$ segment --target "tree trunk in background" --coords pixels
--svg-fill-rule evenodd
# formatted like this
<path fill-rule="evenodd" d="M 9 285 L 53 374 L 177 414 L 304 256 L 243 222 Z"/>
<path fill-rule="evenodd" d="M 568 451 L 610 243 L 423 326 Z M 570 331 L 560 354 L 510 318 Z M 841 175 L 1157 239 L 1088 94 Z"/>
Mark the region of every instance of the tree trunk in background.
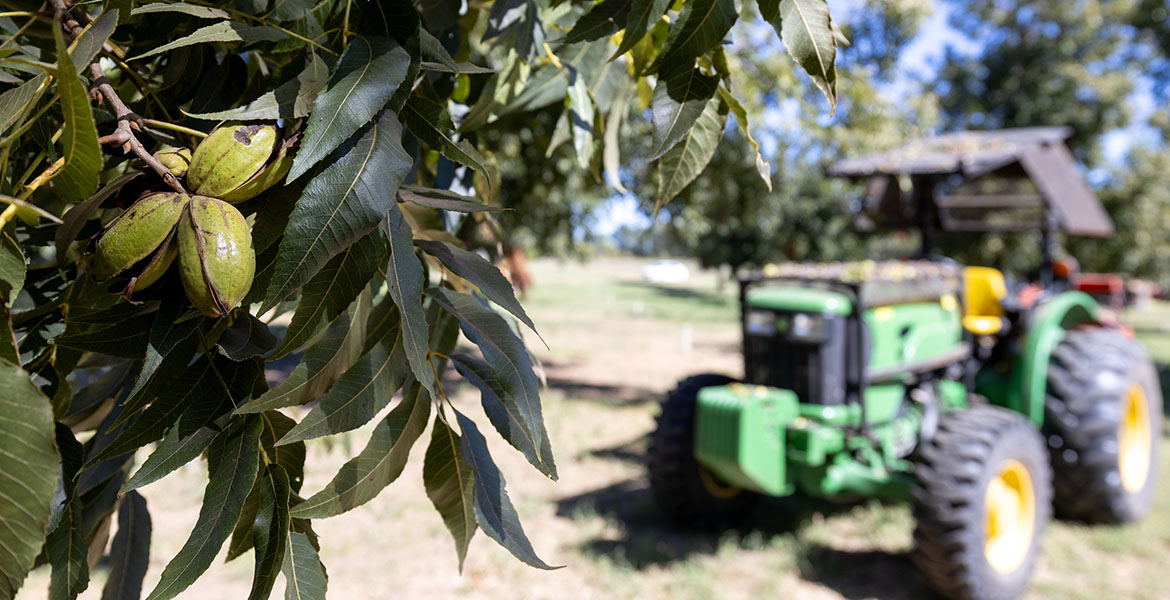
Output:
<path fill-rule="evenodd" d="M 527 266 L 526 257 L 522 249 L 509 244 L 504 244 L 502 260 L 499 267 L 509 279 L 522 298 L 526 296 L 526 291 L 533 283 L 530 271 Z"/>

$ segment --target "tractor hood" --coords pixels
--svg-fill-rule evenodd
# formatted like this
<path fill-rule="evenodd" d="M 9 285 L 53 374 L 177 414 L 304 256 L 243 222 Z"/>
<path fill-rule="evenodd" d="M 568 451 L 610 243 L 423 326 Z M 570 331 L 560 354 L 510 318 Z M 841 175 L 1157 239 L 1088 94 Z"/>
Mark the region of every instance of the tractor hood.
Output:
<path fill-rule="evenodd" d="M 829 290 L 797 286 L 765 286 L 748 290 L 746 299 L 748 307 L 790 312 L 848 315 L 852 310 L 852 300 L 844 294 Z"/>

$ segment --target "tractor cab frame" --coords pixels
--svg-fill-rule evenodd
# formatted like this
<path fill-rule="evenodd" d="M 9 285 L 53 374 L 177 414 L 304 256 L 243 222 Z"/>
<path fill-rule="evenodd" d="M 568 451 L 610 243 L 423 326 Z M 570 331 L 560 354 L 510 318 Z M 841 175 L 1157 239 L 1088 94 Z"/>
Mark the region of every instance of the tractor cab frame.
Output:
<path fill-rule="evenodd" d="M 864 201 L 853 209 L 855 230 L 863 231 L 917 228 L 921 235 L 921 258 L 931 257 L 939 233 L 992 232 L 1041 232 L 1042 260 L 1039 272 L 1040 283 L 1046 287 L 1053 283 L 1053 264 L 1058 245 L 1055 233 L 1091 237 L 1107 237 L 1113 234 L 1113 222 L 1080 175 L 1074 156 L 1065 143 L 1073 131 L 1066 127 L 1037 127 L 988 131 L 965 131 L 916 140 L 890 151 L 840 161 L 827 168 L 826 175 L 865 181 Z M 979 183 L 993 183 L 993 187 L 980 189 Z"/>

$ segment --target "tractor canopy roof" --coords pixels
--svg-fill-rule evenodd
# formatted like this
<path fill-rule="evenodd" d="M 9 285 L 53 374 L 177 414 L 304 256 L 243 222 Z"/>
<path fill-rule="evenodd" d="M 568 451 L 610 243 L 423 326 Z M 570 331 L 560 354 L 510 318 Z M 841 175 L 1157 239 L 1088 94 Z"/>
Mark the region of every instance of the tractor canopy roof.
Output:
<path fill-rule="evenodd" d="M 855 224 L 859 229 L 894 228 L 928 225 L 946 231 L 1033 231 L 1048 227 L 1074 235 L 1104 237 L 1113 234 L 1113 223 L 1079 173 L 1073 156 L 1065 143 L 1073 131 L 1066 127 L 1039 127 L 988 131 L 964 131 L 915 140 L 893 150 L 843 160 L 826 169 L 828 175 L 867 180 L 865 202 L 856 212 Z"/>

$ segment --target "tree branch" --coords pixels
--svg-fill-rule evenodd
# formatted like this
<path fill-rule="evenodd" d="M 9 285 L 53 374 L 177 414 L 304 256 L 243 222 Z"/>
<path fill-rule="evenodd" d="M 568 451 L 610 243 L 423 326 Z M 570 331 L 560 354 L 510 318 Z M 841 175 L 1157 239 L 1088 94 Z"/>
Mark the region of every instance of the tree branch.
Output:
<path fill-rule="evenodd" d="M 132 152 L 145 163 L 170 187 L 181 193 L 187 193 L 176 177 L 151 154 L 137 138 L 134 132 L 141 131 L 142 118 L 131 110 L 122 100 L 106 78 L 100 64 L 99 59 L 95 58 L 88 68 L 92 83 L 91 94 L 98 103 L 104 103 L 115 113 L 117 128 L 113 133 L 100 137 L 98 143 L 119 146 L 124 153 Z M 71 11 L 69 0 L 47 0 L 48 4 L 53 8 L 57 21 L 72 40 L 81 35 L 83 28 Z"/>

